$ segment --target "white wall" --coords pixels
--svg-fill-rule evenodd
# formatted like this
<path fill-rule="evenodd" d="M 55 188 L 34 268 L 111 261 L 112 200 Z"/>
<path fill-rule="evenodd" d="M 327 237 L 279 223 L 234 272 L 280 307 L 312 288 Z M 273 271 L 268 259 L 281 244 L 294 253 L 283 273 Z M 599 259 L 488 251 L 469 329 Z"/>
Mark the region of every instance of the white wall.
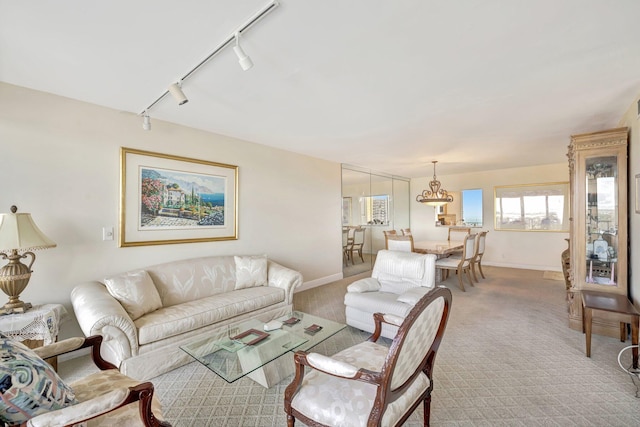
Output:
<path fill-rule="evenodd" d="M 524 168 L 495 170 L 476 173 L 437 176 L 445 190 L 458 192 L 464 189 L 473 189 L 482 188 L 483 194 L 483 230 L 489 230 L 487 237 L 485 254 L 483 258 L 483 265 L 489 265 L 540 270 L 561 271 L 560 253 L 567 248 L 566 240 L 570 233 L 548 232 L 495 231 L 493 221 L 494 214 L 493 199 L 495 186 L 569 181 L 568 162 L 555 164 Z M 446 240 L 448 235 L 448 227 L 435 227 L 435 208 L 420 204 L 414 198 L 411 205 L 411 228 L 416 240 Z M 425 177 L 411 180 L 411 193 L 414 197 L 425 189 L 432 177 Z M 570 136 L 564 141 L 568 145 Z"/>
<path fill-rule="evenodd" d="M 0 212 L 8 212 L 11 205 L 16 204 L 20 212 L 30 212 L 42 231 L 57 243 L 56 248 L 37 252 L 31 280 L 21 299 L 34 303 L 63 303 L 72 314 L 69 297 L 72 287 L 83 281 L 100 279 L 107 275 L 172 260 L 208 255 L 249 254 L 266 254 L 276 261 L 302 272 L 306 286 L 329 282 L 342 277 L 340 221 L 341 203 L 341 170 L 339 164 L 154 120 L 150 132 L 143 131 L 140 118 L 134 115 L 19 87 L 0 83 L 0 169 L 3 181 L 0 193 Z M 119 150 L 122 146 L 225 163 L 239 166 L 239 240 L 230 241 L 119 248 L 116 241 L 102 241 L 102 226 L 113 226 L 118 234 L 119 175 Z M 74 320 L 62 325 L 62 338 L 81 333 Z"/>
<path fill-rule="evenodd" d="M 638 190 L 636 186 L 635 176 L 640 174 L 640 124 L 637 105 L 639 97 L 636 97 L 632 102 L 629 108 L 620 122 L 620 126 L 626 126 L 630 128 L 629 145 L 629 159 L 628 163 L 629 191 L 630 195 L 628 200 L 629 216 L 628 227 L 629 225 L 630 250 L 628 263 L 631 274 L 629 279 L 630 289 L 630 294 L 636 307 L 640 307 L 640 214 L 635 212 L 635 207 L 638 202 L 636 195 Z"/>

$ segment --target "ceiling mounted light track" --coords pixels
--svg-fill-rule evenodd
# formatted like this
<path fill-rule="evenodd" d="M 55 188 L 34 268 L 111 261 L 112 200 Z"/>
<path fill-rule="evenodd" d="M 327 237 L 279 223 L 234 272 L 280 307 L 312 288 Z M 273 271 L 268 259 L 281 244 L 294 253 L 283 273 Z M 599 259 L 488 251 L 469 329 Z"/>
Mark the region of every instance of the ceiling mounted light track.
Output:
<path fill-rule="evenodd" d="M 240 66 L 246 71 L 253 67 L 253 62 L 245 53 L 239 44 L 239 36 L 269 13 L 279 6 L 278 0 L 272 0 L 260 10 L 257 12 L 242 25 L 228 36 L 211 53 L 179 79 L 178 82 L 171 84 L 166 91 L 139 113 L 143 118 L 143 127 L 146 131 L 146 122 L 148 115 L 148 111 L 164 98 L 167 94 L 171 93 L 178 103 L 181 105 L 189 101 L 183 92 L 181 88 L 182 83 L 192 75 L 193 73 L 204 65 L 225 48 L 235 42 L 233 49 L 239 60 Z"/>
<path fill-rule="evenodd" d="M 429 182 L 430 190 L 424 190 L 421 194 L 416 197 L 416 201 L 427 205 L 434 206 L 441 206 L 451 202 L 453 202 L 453 196 L 449 194 L 445 189 L 441 189 L 441 183 L 437 180 L 436 173 L 436 165 L 437 161 L 432 161 L 434 171 L 433 180 Z"/>

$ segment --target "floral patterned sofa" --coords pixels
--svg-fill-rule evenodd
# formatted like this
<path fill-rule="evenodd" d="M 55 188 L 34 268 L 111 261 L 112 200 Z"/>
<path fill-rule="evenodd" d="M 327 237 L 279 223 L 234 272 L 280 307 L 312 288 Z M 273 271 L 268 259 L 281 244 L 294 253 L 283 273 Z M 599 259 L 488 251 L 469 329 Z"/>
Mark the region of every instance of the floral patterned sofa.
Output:
<path fill-rule="evenodd" d="M 94 281 L 76 285 L 71 294 L 71 301 L 79 324 L 86 336 L 102 335 L 104 339 L 101 349 L 102 357 L 117 366 L 123 374 L 139 380 L 149 379 L 193 361 L 179 346 L 207 336 L 230 325 L 252 318 L 266 322 L 292 312 L 293 290 L 302 283 L 302 274 L 269 260 L 264 256 L 210 256 L 165 263 L 105 278 L 102 282 Z"/>

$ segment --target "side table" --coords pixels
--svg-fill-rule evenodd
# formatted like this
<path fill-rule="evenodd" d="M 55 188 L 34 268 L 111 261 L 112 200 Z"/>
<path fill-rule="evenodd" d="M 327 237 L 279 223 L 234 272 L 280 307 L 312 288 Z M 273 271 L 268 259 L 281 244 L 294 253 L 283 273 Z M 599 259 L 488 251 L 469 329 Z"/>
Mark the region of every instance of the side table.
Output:
<path fill-rule="evenodd" d="M 68 319 L 68 313 L 62 304 L 45 304 L 43 305 L 36 305 L 24 313 L 9 314 L 0 316 L 0 331 L 5 335 L 21 342 L 30 348 L 34 348 L 56 342 L 59 331 L 59 325 Z M 46 359 L 57 372 L 57 358 Z"/>
<path fill-rule="evenodd" d="M 626 296 L 617 294 L 581 290 L 583 307 L 583 331 L 586 336 L 586 356 L 591 357 L 591 339 L 593 311 L 603 311 L 608 312 L 615 316 L 620 323 L 620 339 L 623 343 L 626 339 L 626 324 L 631 323 L 631 334 L 632 344 L 637 346 L 639 341 L 639 331 L 640 313 L 628 299 Z M 632 363 L 634 369 L 638 368 L 638 347 L 632 348 Z"/>

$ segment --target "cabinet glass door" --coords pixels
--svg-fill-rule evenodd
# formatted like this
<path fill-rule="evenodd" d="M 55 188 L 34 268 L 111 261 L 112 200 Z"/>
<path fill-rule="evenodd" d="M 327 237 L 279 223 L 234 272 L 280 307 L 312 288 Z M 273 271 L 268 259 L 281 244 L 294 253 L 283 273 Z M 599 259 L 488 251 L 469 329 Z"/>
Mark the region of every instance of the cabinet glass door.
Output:
<path fill-rule="evenodd" d="M 606 286 L 616 286 L 618 281 L 617 255 L 618 251 L 618 169 L 616 156 L 608 156 L 604 157 L 593 157 L 586 159 L 586 243 L 586 282 Z"/>

